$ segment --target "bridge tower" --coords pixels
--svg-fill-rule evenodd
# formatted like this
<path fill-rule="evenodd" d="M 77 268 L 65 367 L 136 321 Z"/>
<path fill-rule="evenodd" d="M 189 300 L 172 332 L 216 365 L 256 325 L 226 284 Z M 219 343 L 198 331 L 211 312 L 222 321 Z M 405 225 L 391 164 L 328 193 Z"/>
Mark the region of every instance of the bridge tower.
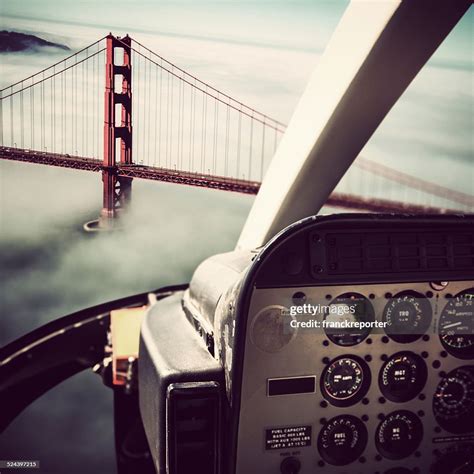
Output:
<path fill-rule="evenodd" d="M 105 89 L 104 106 L 104 144 L 102 177 L 103 183 L 103 206 L 98 224 L 100 228 L 107 229 L 111 228 L 119 210 L 124 208 L 131 198 L 132 178 L 118 176 L 117 169 L 117 155 L 119 150 L 119 161 L 122 166 L 132 164 L 132 74 L 131 51 L 131 39 L 128 35 L 122 38 L 109 34 L 106 38 Z M 121 64 L 116 64 L 118 50 L 123 52 L 123 60 Z M 121 78 L 121 90 L 116 92 L 117 80 Z M 116 124 L 120 119 L 120 125 Z"/>

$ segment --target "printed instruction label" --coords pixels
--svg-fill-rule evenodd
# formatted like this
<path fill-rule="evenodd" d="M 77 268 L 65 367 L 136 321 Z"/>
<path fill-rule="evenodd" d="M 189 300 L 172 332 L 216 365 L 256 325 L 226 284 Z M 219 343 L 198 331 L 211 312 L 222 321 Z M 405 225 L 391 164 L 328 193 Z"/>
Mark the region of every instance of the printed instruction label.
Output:
<path fill-rule="evenodd" d="M 265 430 L 265 449 L 267 450 L 287 449 L 311 446 L 312 426 L 296 426 L 292 427 L 271 428 Z"/>

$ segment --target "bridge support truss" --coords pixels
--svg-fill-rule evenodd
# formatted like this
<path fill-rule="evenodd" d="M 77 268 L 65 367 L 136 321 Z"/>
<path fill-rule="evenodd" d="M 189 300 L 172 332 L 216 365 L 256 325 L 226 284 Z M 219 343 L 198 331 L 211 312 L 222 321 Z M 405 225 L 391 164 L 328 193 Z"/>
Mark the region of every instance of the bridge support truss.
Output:
<path fill-rule="evenodd" d="M 117 38 L 110 34 L 106 38 L 105 89 L 104 106 L 104 144 L 102 177 L 103 183 L 103 206 L 99 221 L 99 228 L 111 228 L 119 210 L 127 205 L 131 197 L 132 178 L 118 176 L 117 157 L 118 151 L 120 165 L 132 165 L 132 74 L 131 51 L 131 39 L 128 35 L 123 38 Z M 123 64 L 116 64 L 118 49 L 123 52 Z M 117 77 L 122 78 L 121 91 L 116 93 Z M 117 119 L 120 119 L 120 125 L 117 125 Z"/>

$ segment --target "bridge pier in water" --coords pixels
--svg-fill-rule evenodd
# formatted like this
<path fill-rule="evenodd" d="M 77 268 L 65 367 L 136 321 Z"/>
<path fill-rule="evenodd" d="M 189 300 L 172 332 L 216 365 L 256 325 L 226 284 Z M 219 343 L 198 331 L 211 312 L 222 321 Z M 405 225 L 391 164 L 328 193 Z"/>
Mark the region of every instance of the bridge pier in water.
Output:
<path fill-rule="evenodd" d="M 83 228 L 87 231 L 111 230 L 117 227 L 117 219 L 121 211 L 125 209 L 131 198 L 132 184 L 132 177 L 118 177 L 117 156 L 117 141 L 121 142 L 119 148 L 120 152 L 119 161 L 120 165 L 132 165 L 132 73 L 131 50 L 131 39 L 128 35 L 122 38 L 109 34 L 106 38 L 105 89 L 104 104 L 104 142 L 102 180 L 103 184 L 103 206 L 98 220 L 86 223 Z M 122 85 L 120 93 L 115 91 L 116 80 L 117 76 L 122 76 Z M 122 64 L 116 64 L 117 50 L 121 50 L 123 54 Z M 117 107 L 120 111 L 120 125 L 116 125 L 117 115 Z"/>

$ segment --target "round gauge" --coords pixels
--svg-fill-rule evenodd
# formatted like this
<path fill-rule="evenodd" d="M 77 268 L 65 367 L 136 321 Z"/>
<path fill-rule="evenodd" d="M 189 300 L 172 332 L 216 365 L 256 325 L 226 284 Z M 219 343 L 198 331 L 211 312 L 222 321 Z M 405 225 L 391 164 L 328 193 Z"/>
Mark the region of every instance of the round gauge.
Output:
<path fill-rule="evenodd" d="M 379 386 L 384 397 L 393 402 L 405 402 L 410 400 L 417 396 L 423 388 L 427 379 L 427 368 L 423 359 L 418 355 L 412 352 L 404 351 L 393 355 L 385 362 L 380 371 L 379 376 Z"/>
<path fill-rule="evenodd" d="M 340 415 L 331 419 L 325 424 L 318 437 L 318 449 L 322 458 L 328 463 L 336 466 L 346 465 L 356 460 L 363 452 L 367 443 L 368 434 L 364 423 L 357 417 L 350 415 Z"/>
<path fill-rule="evenodd" d="M 474 445 L 464 444 L 457 444 L 448 448 L 442 452 L 430 471 L 434 474 L 444 474 L 448 473 L 465 474 L 472 474 L 474 471 Z"/>
<path fill-rule="evenodd" d="M 452 355 L 458 358 L 465 359 L 474 359 L 474 287 L 460 293 L 450 300 L 443 309 L 438 325 L 438 331 L 441 342 L 444 348 Z"/>
<path fill-rule="evenodd" d="M 464 366 L 455 369 L 448 373 L 441 381 L 438 385 L 433 400 L 433 410 L 436 420 L 441 427 L 452 433 L 463 433 L 473 430 L 472 420 L 474 419 L 474 368 L 471 366 Z"/>
<path fill-rule="evenodd" d="M 423 426 L 418 416 L 411 412 L 406 410 L 401 410 L 390 413 L 379 425 L 377 429 L 375 438 L 376 446 L 381 455 L 389 459 L 398 460 L 406 457 L 413 453 L 419 446 L 423 437 Z"/>
<path fill-rule="evenodd" d="M 412 291 L 404 291 L 391 297 L 384 309 L 383 316 L 383 321 L 388 323 L 385 329 L 386 334 L 394 341 L 400 343 L 410 343 L 416 340 L 428 330 L 430 326 L 432 318 L 432 311 L 430 302 L 423 294 Z"/>
<path fill-rule="evenodd" d="M 296 333 L 295 329 L 291 328 L 290 323 L 292 319 L 286 307 L 274 305 L 262 309 L 255 317 L 252 325 L 251 338 L 254 345 L 263 351 L 271 353 L 278 352 L 290 342 Z"/>
<path fill-rule="evenodd" d="M 341 356 L 330 362 L 323 371 L 321 379 L 321 390 L 324 398 L 334 405 L 340 407 L 353 405 L 362 399 L 370 386 L 371 378 L 370 370 L 368 366 L 363 360 L 356 356 Z"/>
<path fill-rule="evenodd" d="M 363 341 L 371 331 L 371 327 L 362 329 L 355 327 L 345 327 L 345 325 L 355 322 L 372 322 L 376 319 L 373 307 L 369 300 L 362 295 L 357 293 L 345 293 L 335 298 L 330 304 L 326 312 L 324 322 L 324 329 L 327 336 L 334 343 L 341 346 L 353 346 Z"/>

